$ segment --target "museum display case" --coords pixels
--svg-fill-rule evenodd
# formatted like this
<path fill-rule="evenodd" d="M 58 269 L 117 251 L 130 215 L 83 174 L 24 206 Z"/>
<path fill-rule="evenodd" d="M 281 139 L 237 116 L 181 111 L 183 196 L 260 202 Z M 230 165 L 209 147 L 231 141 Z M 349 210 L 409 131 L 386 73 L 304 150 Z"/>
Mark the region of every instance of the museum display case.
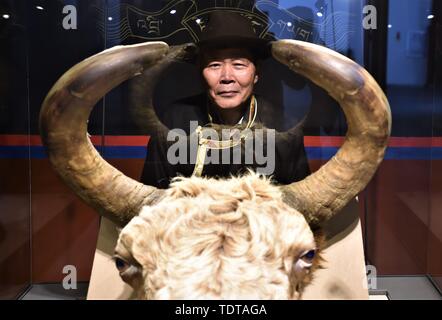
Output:
<path fill-rule="evenodd" d="M 340 53 L 365 68 L 383 89 L 390 104 L 392 119 L 391 135 L 384 158 L 367 187 L 357 195 L 354 209 L 359 217 L 369 294 L 394 299 L 441 299 L 442 279 L 442 121 L 442 2 L 437 0 L 251 0 L 245 1 L 223 0 L 92 0 L 34 0 L 28 1 L 0 0 L 0 228 L 0 299 L 86 299 L 99 237 L 100 217 L 58 177 L 50 163 L 39 130 L 39 115 L 44 99 L 55 82 L 74 65 L 93 55 L 118 45 L 129 45 L 149 41 L 163 41 L 172 46 L 197 41 L 212 12 L 222 10 L 236 12 L 248 18 L 258 36 L 267 40 L 293 39 L 321 45 Z M 313 173 L 335 155 L 344 140 L 347 129 L 345 118 L 337 103 L 325 90 L 293 72 L 272 57 L 259 62 L 259 78 L 254 91 L 274 106 L 269 115 L 276 130 L 283 131 L 302 123 L 305 149 L 310 169 Z M 88 132 L 95 147 L 105 160 L 131 178 L 140 181 L 148 152 L 151 136 L 136 115 L 131 112 L 131 82 L 124 82 L 104 96 L 93 110 L 88 123 Z M 167 117 L 172 102 L 204 92 L 197 65 L 188 61 L 173 64 L 161 73 L 153 94 L 154 109 L 160 119 Z M 68 276 L 70 283 L 68 290 L 63 286 Z"/>

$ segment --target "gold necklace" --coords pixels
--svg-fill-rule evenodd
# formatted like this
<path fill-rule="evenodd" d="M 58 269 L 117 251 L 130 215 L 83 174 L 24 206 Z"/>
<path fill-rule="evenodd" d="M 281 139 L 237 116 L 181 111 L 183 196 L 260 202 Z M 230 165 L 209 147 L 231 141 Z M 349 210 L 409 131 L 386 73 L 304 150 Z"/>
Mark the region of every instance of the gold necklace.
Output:
<path fill-rule="evenodd" d="M 217 150 L 231 148 L 236 146 L 240 144 L 242 140 L 246 139 L 250 133 L 249 129 L 253 124 L 255 120 L 257 112 L 257 102 L 255 96 L 252 96 L 250 103 L 249 112 L 248 122 L 245 128 L 241 133 L 238 139 L 234 140 L 231 135 L 229 140 L 217 140 L 207 139 L 203 137 L 203 131 L 210 128 L 204 128 L 200 126 L 196 127 L 196 131 L 198 138 L 198 144 L 197 155 L 194 170 L 191 176 L 196 176 L 200 177 L 204 168 L 204 164 L 208 149 L 212 149 Z M 212 123 L 212 118 L 209 113 L 209 119 Z"/>

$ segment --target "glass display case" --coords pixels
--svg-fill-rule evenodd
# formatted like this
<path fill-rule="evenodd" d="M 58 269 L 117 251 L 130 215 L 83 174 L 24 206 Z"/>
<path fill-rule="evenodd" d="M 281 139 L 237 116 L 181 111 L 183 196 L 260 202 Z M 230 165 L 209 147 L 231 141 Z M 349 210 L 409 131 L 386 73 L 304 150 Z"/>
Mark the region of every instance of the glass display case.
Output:
<path fill-rule="evenodd" d="M 0 299 L 85 298 L 90 278 L 100 223 L 100 217 L 66 186 L 51 167 L 39 133 L 39 112 L 45 96 L 60 76 L 75 64 L 108 48 L 148 41 L 166 41 L 170 46 L 197 41 L 210 13 L 216 10 L 229 10 L 241 13 L 250 19 L 256 33 L 269 39 L 294 39 L 318 44 L 339 52 L 366 68 L 385 91 L 392 111 L 392 131 L 385 157 L 370 183 L 358 196 L 368 277 L 374 276 L 378 279 L 370 289 L 373 293 L 385 291 L 389 299 L 441 299 L 442 277 L 442 98 L 442 3 L 437 0 L 247 0 L 142 0 L 76 0 L 0 0 L 0 249 Z M 303 122 L 304 142 L 311 172 L 315 171 L 333 156 L 341 145 L 347 129 L 345 118 L 338 105 L 325 91 L 304 78 L 296 75 L 271 57 L 259 63 L 260 78 L 254 90 L 276 106 L 272 116 L 276 130 L 285 130 Z M 149 149 L 149 136 L 128 111 L 130 91 L 127 83 L 123 83 L 105 96 L 93 110 L 88 125 L 91 140 L 99 152 L 109 163 L 136 180 L 140 179 Z M 156 86 L 153 98 L 156 112 L 160 118 L 165 116 L 172 101 L 204 92 L 196 64 L 176 63 L 163 72 Z M 70 266 L 75 270 L 76 290 L 64 290 L 62 285 Z"/>

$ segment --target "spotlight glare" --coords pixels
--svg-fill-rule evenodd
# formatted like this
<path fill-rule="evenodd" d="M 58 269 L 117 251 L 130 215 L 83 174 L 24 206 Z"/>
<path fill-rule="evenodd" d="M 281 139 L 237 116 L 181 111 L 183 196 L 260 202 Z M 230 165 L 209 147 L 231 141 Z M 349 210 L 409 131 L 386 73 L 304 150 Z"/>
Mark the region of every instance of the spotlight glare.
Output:
<path fill-rule="evenodd" d="M 36 6 L 36 9 L 40 10 L 44 10 L 45 9 L 41 6 Z"/>
<path fill-rule="evenodd" d="M 317 12 L 317 16 L 319 17 L 323 17 L 323 16 L 322 12 Z"/>
<path fill-rule="evenodd" d="M 174 9 L 170 11 L 170 14 L 175 14 L 177 11 Z"/>

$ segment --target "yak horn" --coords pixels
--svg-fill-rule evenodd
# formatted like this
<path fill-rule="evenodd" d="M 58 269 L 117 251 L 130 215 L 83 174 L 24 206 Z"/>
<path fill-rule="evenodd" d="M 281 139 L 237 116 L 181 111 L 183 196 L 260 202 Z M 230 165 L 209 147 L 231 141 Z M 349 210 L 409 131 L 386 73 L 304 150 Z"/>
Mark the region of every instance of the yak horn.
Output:
<path fill-rule="evenodd" d="M 141 73 L 160 59 L 168 52 L 168 45 L 163 42 L 152 42 L 127 46 L 119 46 L 106 50 L 83 61 L 73 67 L 62 76 L 51 89 L 44 101 L 40 113 L 40 132 L 51 163 L 59 175 L 73 190 L 79 196 L 92 207 L 118 224 L 124 224 L 137 214 L 143 205 L 153 204 L 161 198 L 163 192 L 153 187 L 144 185 L 126 176 L 106 162 L 95 149 L 88 137 L 87 126 L 89 116 L 96 103 L 109 91 L 124 81 Z"/>
<path fill-rule="evenodd" d="M 286 202 L 305 215 L 310 224 L 318 225 L 329 219 L 340 210 L 368 184 L 384 156 L 391 129 L 391 114 L 389 104 L 382 90 L 373 78 L 365 69 L 346 57 L 322 46 L 294 40 L 282 40 L 272 43 L 272 55 L 280 62 L 286 65 L 295 72 L 304 76 L 326 90 L 340 105 L 346 117 L 348 129 L 344 142 L 337 154 L 317 171 L 301 181 L 281 187 Z"/>

